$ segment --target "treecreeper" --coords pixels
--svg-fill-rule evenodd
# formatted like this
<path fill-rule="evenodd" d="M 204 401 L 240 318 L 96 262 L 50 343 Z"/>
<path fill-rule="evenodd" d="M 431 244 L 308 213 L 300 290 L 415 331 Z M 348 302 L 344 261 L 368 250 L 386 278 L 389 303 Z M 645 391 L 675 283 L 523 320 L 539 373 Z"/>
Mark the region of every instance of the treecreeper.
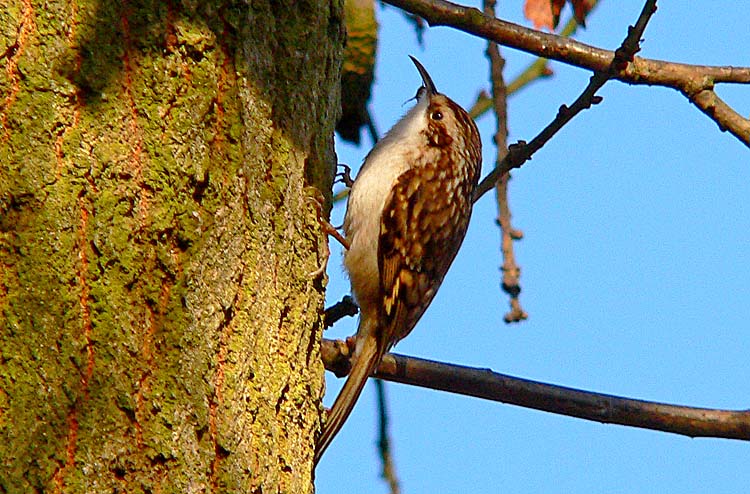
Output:
<path fill-rule="evenodd" d="M 361 308 L 351 371 L 329 414 L 317 443 L 315 458 L 316 465 L 347 419 L 368 378 L 391 347 L 410 333 L 435 296 L 465 237 L 472 210 L 472 199 L 481 171 L 481 141 L 477 127 L 467 112 L 450 98 L 438 92 L 429 74 L 419 61 L 411 57 L 422 78 L 422 85 L 416 93 L 416 103 L 369 152 L 350 190 L 344 224 L 344 235 L 351 247 L 344 252 L 344 264 L 350 279 L 353 294 Z"/>

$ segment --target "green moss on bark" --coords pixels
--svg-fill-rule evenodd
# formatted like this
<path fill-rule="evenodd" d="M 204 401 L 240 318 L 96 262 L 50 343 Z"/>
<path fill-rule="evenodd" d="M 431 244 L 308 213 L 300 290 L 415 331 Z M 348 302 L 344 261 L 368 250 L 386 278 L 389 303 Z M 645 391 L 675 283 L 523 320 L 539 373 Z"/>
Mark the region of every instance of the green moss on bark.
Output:
<path fill-rule="evenodd" d="M 312 492 L 312 443 L 317 427 L 323 375 L 317 352 L 323 281 L 307 275 L 316 269 L 322 236 L 305 187 L 329 191 L 333 160 L 331 135 L 338 106 L 336 87 L 342 53 L 341 5 L 291 2 L 277 13 L 267 4 L 207 2 L 121 2 L 77 1 L 9 7 L 0 18 L 1 35 L 12 40 L 27 25 L 9 70 L 0 71 L 0 93 L 14 96 L 3 110 L 0 134 L 0 320 L 0 489 L 9 492 L 49 491 L 68 492 L 239 491 Z"/>

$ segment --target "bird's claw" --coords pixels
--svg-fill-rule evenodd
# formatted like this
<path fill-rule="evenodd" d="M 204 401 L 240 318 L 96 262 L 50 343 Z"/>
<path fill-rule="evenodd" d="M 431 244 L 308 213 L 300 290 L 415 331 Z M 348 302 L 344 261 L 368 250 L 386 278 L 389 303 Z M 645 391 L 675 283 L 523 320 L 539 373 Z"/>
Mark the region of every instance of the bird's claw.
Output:
<path fill-rule="evenodd" d="M 336 174 L 335 176 L 334 183 L 343 183 L 346 187 L 351 188 L 354 182 L 354 181 L 351 177 L 351 169 L 348 165 L 344 164 L 338 164 L 338 167 L 342 167 L 343 171 Z"/>

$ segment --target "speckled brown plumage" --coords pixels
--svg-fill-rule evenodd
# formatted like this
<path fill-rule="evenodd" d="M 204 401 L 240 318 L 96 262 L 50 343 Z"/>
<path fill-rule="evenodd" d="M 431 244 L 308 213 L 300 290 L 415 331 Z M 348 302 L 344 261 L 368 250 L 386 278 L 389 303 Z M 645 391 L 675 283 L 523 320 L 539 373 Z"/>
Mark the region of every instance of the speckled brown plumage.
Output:
<path fill-rule="evenodd" d="M 474 122 L 464 110 L 445 96 L 439 94 L 427 109 L 429 114 L 451 112 L 461 127 L 472 130 L 457 137 L 461 141 L 452 146 L 454 139 L 444 126 L 445 114 L 441 120 L 432 120 L 424 133 L 427 144 L 440 151 L 425 154 L 425 159 L 416 161 L 413 166 L 399 177 L 386 203 L 381 219 L 378 260 L 383 301 L 383 326 L 378 329 L 384 334 L 378 339 L 384 343 L 380 350 L 381 356 L 397 342 L 409 334 L 431 302 L 459 249 L 468 226 L 472 205 L 471 198 L 478 181 L 481 161 L 481 143 Z"/>
<path fill-rule="evenodd" d="M 335 401 L 318 442 L 315 459 L 317 463 L 351 411 L 368 377 L 391 347 L 410 333 L 433 299 L 463 241 L 471 214 L 473 193 L 477 185 L 481 163 L 481 141 L 476 125 L 463 109 L 443 94 L 438 93 L 429 75 L 419 62 L 413 59 L 423 79 L 423 86 L 417 93 L 417 103 L 369 153 L 350 191 L 344 225 L 344 231 L 350 247 L 343 257 L 352 285 L 352 291 L 360 306 L 360 317 L 351 373 Z"/>

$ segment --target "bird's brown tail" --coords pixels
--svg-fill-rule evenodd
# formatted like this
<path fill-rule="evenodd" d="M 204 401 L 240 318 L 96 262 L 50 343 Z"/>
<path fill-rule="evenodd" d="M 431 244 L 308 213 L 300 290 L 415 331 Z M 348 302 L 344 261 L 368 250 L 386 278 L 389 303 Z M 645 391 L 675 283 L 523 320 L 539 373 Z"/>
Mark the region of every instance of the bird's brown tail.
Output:
<path fill-rule="evenodd" d="M 316 465 L 350 414 L 366 383 L 367 379 L 377 365 L 380 357 L 377 347 L 376 339 L 368 335 L 342 389 L 338 395 L 330 411 L 322 433 L 318 440 L 315 455 L 315 465 Z"/>

